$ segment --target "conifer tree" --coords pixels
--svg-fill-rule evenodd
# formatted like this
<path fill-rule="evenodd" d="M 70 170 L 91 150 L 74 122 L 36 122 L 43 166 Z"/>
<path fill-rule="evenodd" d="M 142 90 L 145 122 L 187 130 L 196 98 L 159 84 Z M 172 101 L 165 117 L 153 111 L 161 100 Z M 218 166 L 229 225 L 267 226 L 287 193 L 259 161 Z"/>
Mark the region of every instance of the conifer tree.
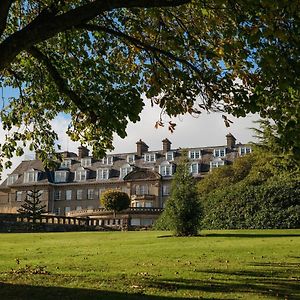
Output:
<path fill-rule="evenodd" d="M 18 210 L 18 212 L 28 217 L 32 218 L 34 224 L 36 221 L 45 211 L 46 205 L 42 205 L 42 201 L 40 199 L 41 195 L 42 195 L 40 191 L 34 188 L 34 189 L 27 192 L 26 198 L 24 202 Z"/>
<path fill-rule="evenodd" d="M 200 230 L 201 213 L 201 209 L 196 186 L 195 181 L 190 172 L 190 166 L 186 151 L 183 152 L 182 158 L 177 166 L 176 172 L 173 179 L 171 187 L 171 194 L 167 201 L 165 210 L 162 217 L 164 218 L 168 228 L 174 231 L 175 235 L 180 236 L 190 236 L 197 235 L 199 228 Z"/>

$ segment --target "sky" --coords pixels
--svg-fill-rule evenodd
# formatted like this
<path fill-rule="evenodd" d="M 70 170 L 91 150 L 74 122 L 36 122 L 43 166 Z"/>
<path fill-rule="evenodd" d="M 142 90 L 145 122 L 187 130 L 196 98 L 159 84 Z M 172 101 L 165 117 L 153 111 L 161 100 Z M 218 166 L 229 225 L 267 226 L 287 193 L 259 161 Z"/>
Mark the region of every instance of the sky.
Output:
<path fill-rule="evenodd" d="M 124 140 L 116 136 L 114 139 L 114 145 L 115 149 L 112 153 L 136 152 L 136 143 L 140 138 L 149 146 L 149 150 L 158 150 L 162 149 L 162 140 L 167 137 L 172 143 L 172 148 L 198 147 L 226 145 L 226 134 L 231 133 L 235 136 L 237 142 L 246 143 L 253 140 L 251 127 L 254 127 L 253 121 L 258 119 L 258 115 L 249 115 L 244 118 L 235 118 L 228 116 L 233 123 L 229 128 L 226 128 L 221 114 L 217 113 L 203 113 L 197 118 L 187 115 L 171 119 L 177 124 L 174 133 L 169 132 L 167 126 L 156 129 L 154 126 L 156 121 L 159 119 L 160 109 L 157 107 L 150 107 L 150 101 L 146 99 L 145 102 L 146 104 L 141 114 L 141 121 L 134 124 L 130 123 L 127 128 L 127 136 Z M 61 151 L 67 150 L 77 153 L 77 147 L 80 145 L 69 140 L 65 132 L 69 122 L 68 118 L 64 115 L 59 115 L 52 123 L 53 127 L 58 134 L 59 138 L 58 142 L 61 146 Z M 2 173 L 0 182 L 5 179 L 22 160 L 34 159 L 34 154 L 25 148 L 25 154 L 21 157 L 17 157 L 13 158 L 13 168 L 6 170 Z M 0 143 L 2 143 L 4 138 L 4 133 L 0 122 Z M 170 119 L 166 117 L 165 121 L 167 124 Z"/>

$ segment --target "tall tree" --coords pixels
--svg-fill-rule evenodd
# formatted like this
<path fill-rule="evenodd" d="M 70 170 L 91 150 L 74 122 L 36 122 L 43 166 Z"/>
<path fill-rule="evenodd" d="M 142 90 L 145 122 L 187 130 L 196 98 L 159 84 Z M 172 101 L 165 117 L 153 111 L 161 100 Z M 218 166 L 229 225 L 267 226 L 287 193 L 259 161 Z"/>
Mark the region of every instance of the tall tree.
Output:
<path fill-rule="evenodd" d="M 249 112 L 258 112 L 263 116 L 274 119 L 278 126 L 278 131 L 285 146 L 296 151 L 300 149 L 299 126 L 300 14 L 299 1 L 241 0 L 214 0 L 210 1 L 192 0 L 68 0 L 0 0 L 0 78 L 2 86 L 17 88 L 19 95 L 13 95 L 4 101 L 0 115 L 3 128 L 10 131 L 1 147 L 0 164 L 2 168 L 3 157 L 10 158 L 22 154 L 23 150 L 16 142 L 30 141 L 30 149 L 40 149 L 40 156 L 45 162 L 53 151 L 56 135 L 49 122 L 62 112 L 72 116 L 68 131 L 71 138 L 93 146 L 94 155 L 104 155 L 106 149 L 113 149 L 112 140 L 113 132 L 124 138 L 128 121 L 137 122 L 143 106 L 143 94 L 170 116 L 187 113 L 198 114 L 205 110 L 212 111 L 217 110 L 237 116 L 243 116 Z M 225 115 L 225 123 L 230 123 Z M 157 125 L 163 125 L 160 119 Z"/>
<path fill-rule="evenodd" d="M 183 156 L 176 167 L 176 171 L 171 186 L 171 194 L 167 200 L 165 209 L 159 221 L 158 222 L 166 225 L 166 228 L 174 231 L 175 235 L 180 236 L 190 236 L 197 235 L 199 228 L 200 230 L 201 214 L 201 208 L 199 200 L 195 181 L 193 177 L 190 173 L 190 164 L 186 154 L 183 151 Z"/>
<path fill-rule="evenodd" d="M 24 202 L 18 210 L 18 212 L 26 216 L 26 217 L 30 217 L 33 221 L 33 223 L 36 223 L 36 220 L 45 212 L 46 205 L 43 205 L 41 200 L 40 199 L 41 195 L 42 195 L 40 191 L 35 189 L 28 191 Z"/>

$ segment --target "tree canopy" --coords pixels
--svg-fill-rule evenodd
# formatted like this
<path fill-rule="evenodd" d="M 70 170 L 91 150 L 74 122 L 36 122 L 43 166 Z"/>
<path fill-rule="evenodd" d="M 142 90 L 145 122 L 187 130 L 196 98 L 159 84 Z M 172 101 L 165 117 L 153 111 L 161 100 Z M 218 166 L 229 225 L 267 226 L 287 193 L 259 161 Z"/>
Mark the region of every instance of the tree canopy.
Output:
<path fill-rule="evenodd" d="M 103 156 L 105 151 L 113 148 L 112 141 L 113 132 L 125 138 L 127 122 L 137 122 L 143 106 L 143 94 L 171 117 L 184 113 L 199 114 L 203 111 L 223 111 L 226 124 L 230 124 L 227 115 L 243 116 L 247 113 L 259 113 L 264 117 L 272 118 L 277 124 L 282 143 L 296 151 L 300 149 L 299 100 L 300 41 L 299 2 L 287 0 L 248 0 L 244 1 L 218 0 L 207 1 L 193 0 L 68 0 L 1 0 L 0 9 L 0 78 L 2 87 L 11 87 L 18 90 L 18 94 L 3 101 L 0 118 L 3 128 L 9 132 L 1 148 L 0 166 L 4 157 L 11 158 L 14 154 L 21 155 L 22 149 L 17 142 L 30 141 L 30 149 L 40 150 L 40 157 L 45 161 L 54 150 L 53 146 L 57 137 L 49 122 L 60 113 L 70 114 L 71 118 L 67 134 L 73 139 L 92 145 L 95 155 Z M 163 125 L 160 119 L 156 125 Z M 170 123 L 171 130 L 175 124 Z"/>

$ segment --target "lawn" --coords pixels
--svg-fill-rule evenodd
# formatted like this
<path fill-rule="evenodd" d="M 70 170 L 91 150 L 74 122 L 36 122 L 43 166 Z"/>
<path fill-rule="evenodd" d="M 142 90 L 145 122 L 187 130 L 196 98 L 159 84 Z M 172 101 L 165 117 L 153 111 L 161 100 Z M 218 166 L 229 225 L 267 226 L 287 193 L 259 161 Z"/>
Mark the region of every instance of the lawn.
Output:
<path fill-rule="evenodd" d="M 300 299 L 300 230 L 240 230 L 238 231 L 203 231 L 200 237 L 178 238 L 170 236 L 168 232 L 143 231 L 137 232 L 87 232 L 63 233 L 0 234 L 0 299 L 43 299 L 107 299 L 112 300 L 125 299 L 163 299 L 167 300 L 176 299 Z"/>

